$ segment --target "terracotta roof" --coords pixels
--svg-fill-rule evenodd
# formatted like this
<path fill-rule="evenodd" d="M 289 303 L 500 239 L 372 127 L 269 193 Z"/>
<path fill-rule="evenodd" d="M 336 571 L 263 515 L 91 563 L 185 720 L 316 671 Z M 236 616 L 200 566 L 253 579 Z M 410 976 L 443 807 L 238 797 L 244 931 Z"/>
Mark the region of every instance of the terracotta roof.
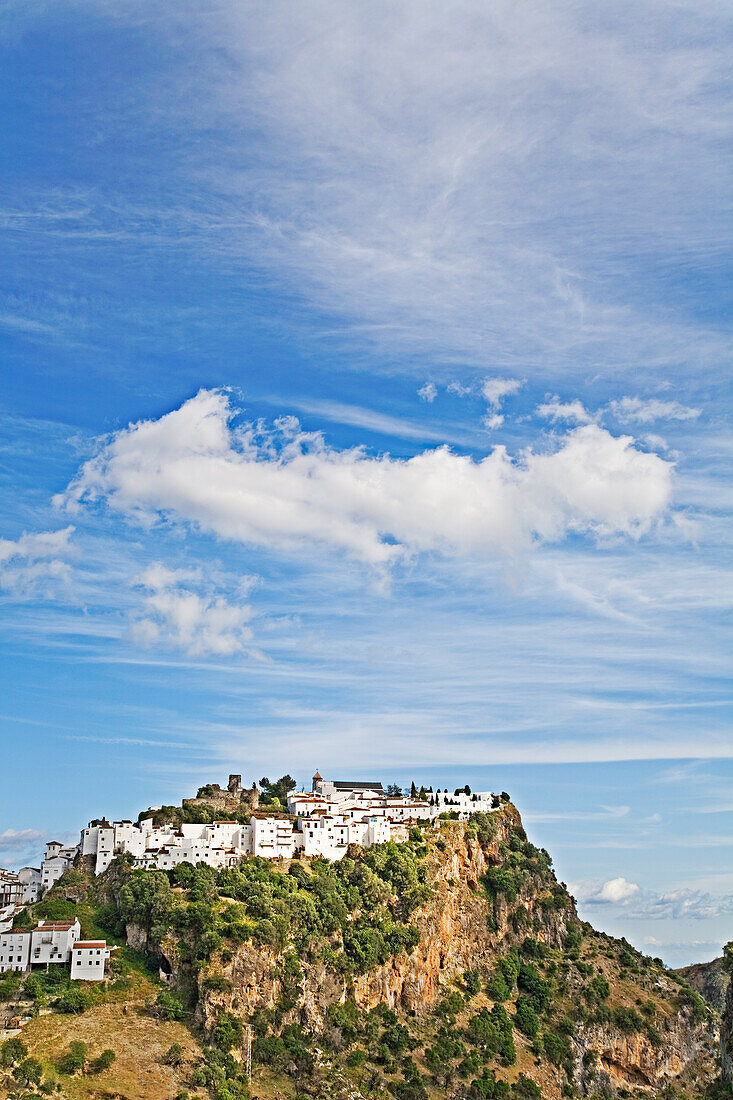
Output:
<path fill-rule="evenodd" d="M 72 950 L 83 948 L 106 948 L 106 940 L 100 941 L 78 941 L 72 946 Z"/>
<path fill-rule="evenodd" d="M 315 780 L 322 780 L 322 777 L 318 771 L 316 771 L 313 776 L 312 778 Z"/>
<path fill-rule="evenodd" d="M 30 934 L 31 929 L 14 928 L 1 931 L 0 934 L 1 935 Z"/>
<path fill-rule="evenodd" d="M 69 930 L 73 928 L 77 922 L 75 921 L 62 921 L 54 922 L 48 921 L 42 924 L 40 922 L 33 931 L 42 931 L 57 930 L 61 931 L 65 930 Z"/>

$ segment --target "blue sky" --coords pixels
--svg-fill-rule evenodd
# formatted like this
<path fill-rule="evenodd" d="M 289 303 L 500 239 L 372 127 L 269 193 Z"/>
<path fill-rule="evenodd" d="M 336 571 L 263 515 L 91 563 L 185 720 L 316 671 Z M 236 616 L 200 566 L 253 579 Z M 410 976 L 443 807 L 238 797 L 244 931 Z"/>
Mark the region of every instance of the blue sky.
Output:
<path fill-rule="evenodd" d="M 509 790 L 591 920 L 676 964 L 713 956 L 733 931 L 730 659 L 731 551 L 729 67 L 730 13 L 714 4 L 428 4 L 72 2 L 6 4 L 0 29 L 2 150 L 0 549 L 3 777 L 0 804 L 0 864 L 17 866 L 98 814 L 129 815 L 228 774 L 351 774 Z"/>

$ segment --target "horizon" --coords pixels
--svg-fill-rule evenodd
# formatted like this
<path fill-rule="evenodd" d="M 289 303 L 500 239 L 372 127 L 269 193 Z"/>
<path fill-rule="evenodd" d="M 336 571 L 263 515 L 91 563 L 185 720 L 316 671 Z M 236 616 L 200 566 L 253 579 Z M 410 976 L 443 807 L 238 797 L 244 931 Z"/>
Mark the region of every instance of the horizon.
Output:
<path fill-rule="evenodd" d="M 145 804 L 178 800 L 213 776 L 340 771 L 393 782 L 509 791 L 532 840 L 547 849 L 587 921 L 676 966 L 719 956 L 733 920 L 733 746 L 730 685 L 732 554 L 729 217 L 730 13 L 706 4 L 597 6 L 412 2 L 361 9 L 331 1 L 193 5 L 79 0 L 40 6 L 10 0 L 2 21 L 4 181 L 1 334 L 5 354 L 0 412 L 0 652 L 2 656 L 0 866 L 17 866 L 103 812 L 119 819 Z"/>

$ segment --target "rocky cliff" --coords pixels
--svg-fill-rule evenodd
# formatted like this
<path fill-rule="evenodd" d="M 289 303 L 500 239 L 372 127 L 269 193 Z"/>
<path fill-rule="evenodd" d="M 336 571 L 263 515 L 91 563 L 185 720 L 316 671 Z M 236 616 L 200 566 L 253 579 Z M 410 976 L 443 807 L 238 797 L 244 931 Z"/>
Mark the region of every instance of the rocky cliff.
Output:
<path fill-rule="evenodd" d="M 214 1035 L 222 1014 L 244 1022 L 256 1020 L 264 1039 L 296 1025 L 337 1054 L 349 1044 L 334 1023 L 347 1008 L 365 1022 L 386 1008 L 404 1026 L 415 1072 L 424 1081 L 443 1082 L 443 1096 L 484 1095 L 460 1079 L 482 1063 L 469 1051 L 442 1075 L 432 1054 L 448 1023 L 454 1034 L 465 1037 L 480 1033 L 480 1022 L 506 1009 L 514 1023 L 515 1058 L 500 1057 L 494 1071 L 501 1080 L 517 1082 L 520 1071 L 537 1081 L 546 1097 L 559 1097 L 570 1088 L 582 1094 L 634 1089 L 653 1093 L 693 1072 L 708 1075 L 716 1037 L 710 1014 L 678 980 L 628 946 L 579 923 L 573 900 L 552 873 L 549 857 L 528 844 L 516 808 L 506 804 L 483 835 L 461 822 L 447 821 L 425 835 L 424 877 L 430 893 L 410 915 L 416 945 L 358 973 L 334 970 L 332 952 L 300 953 L 290 982 L 282 964 L 293 957 L 291 944 L 278 949 L 248 941 L 212 960 L 200 973 L 197 1017 L 205 1034 Z M 497 966 L 500 960 L 518 960 L 518 986 L 497 991 Z M 371 1080 L 390 1086 L 389 1070 L 396 1060 L 383 1052 L 375 1054 Z M 373 1052 L 356 1023 L 357 1055 L 368 1063 Z M 443 1008 L 459 990 L 459 997 L 448 1013 Z M 478 974 L 471 979 L 473 994 L 468 993 L 466 974 Z M 167 946 L 174 967 L 175 948 Z"/>
<path fill-rule="evenodd" d="M 720 1032 L 720 1043 L 722 1076 L 729 1086 L 733 1089 L 733 979 L 731 979 L 730 971 L 727 971 L 729 979 Z"/>
<path fill-rule="evenodd" d="M 729 974 L 725 965 L 725 960 L 721 957 L 706 963 L 695 964 L 677 969 L 675 972 L 687 982 L 691 988 L 701 995 L 717 1012 L 722 1013 L 724 1009 L 726 996 L 729 984 Z"/>

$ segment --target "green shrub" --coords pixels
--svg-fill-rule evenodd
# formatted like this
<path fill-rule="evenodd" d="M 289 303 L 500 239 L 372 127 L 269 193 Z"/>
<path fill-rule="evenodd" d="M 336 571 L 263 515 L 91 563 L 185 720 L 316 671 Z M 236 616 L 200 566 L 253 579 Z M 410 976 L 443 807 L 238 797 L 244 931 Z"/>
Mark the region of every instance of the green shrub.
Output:
<path fill-rule="evenodd" d="M 168 1065 L 176 1067 L 180 1065 L 183 1060 L 183 1049 L 180 1043 L 174 1042 L 168 1049 L 164 1057 L 164 1062 Z"/>
<path fill-rule="evenodd" d="M 185 1015 L 185 1010 L 182 1002 L 166 990 L 162 990 L 158 995 L 154 1004 L 151 1008 L 151 1014 L 160 1019 L 170 1021 L 183 1019 Z"/>
<path fill-rule="evenodd" d="M 241 1047 L 243 1036 L 243 1030 L 241 1020 L 229 1013 L 225 1012 L 219 1014 L 214 1029 L 214 1042 L 221 1051 L 228 1053 L 234 1046 Z"/>
<path fill-rule="evenodd" d="M 32 1057 L 28 1057 L 16 1065 L 12 1072 L 13 1079 L 22 1085 L 29 1086 L 36 1086 L 40 1084 L 42 1077 L 42 1067 L 40 1062 Z"/>
<path fill-rule="evenodd" d="M 463 978 L 463 982 L 466 992 L 469 997 L 473 997 L 479 993 L 481 989 L 481 980 L 479 971 L 475 969 L 464 971 Z"/>
<path fill-rule="evenodd" d="M 88 1048 L 86 1043 L 79 1041 L 72 1041 L 69 1045 L 69 1049 L 61 1058 L 57 1064 L 57 1068 L 62 1074 L 71 1075 L 83 1070 L 86 1064 Z"/>
<path fill-rule="evenodd" d="M 115 1052 L 111 1049 L 107 1048 L 100 1053 L 90 1064 L 90 1070 L 94 1073 L 100 1073 L 110 1068 L 116 1059 Z"/>
<path fill-rule="evenodd" d="M 81 1013 L 91 1007 L 94 1002 L 93 995 L 79 988 L 72 987 L 65 991 L 55 1002 L 55 1007 L 60 1013 L 77 1014 Z"/>
<path fill-rule="evenodd" d="M 0 1067 L 7 1068 L 24 1059 L 28 1053 L 27 1048 L 19 1036 L 15 1036 L 5 1040 L 0 1048 Z"/>
<path fill-rule="evenodd" d="M 530 999 L 526 995 L 521 995 L 517 1000 L 516 1006 L 515 1023 L 518 1029 L 529 1039 L 535 1039 L 539 1030 L 539 1022 L 537 1014 Z"/>

